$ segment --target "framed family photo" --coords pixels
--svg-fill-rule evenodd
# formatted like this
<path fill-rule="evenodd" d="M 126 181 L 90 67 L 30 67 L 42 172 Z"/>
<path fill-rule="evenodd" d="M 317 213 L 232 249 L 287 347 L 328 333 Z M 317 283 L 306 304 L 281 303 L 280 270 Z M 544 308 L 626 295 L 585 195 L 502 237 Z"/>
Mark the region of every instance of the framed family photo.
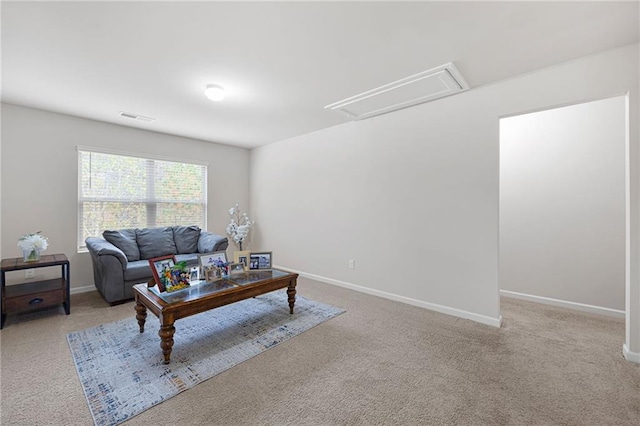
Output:
<path fill-rule="evenodd" d="M 249 260 L 249 270 L 272 270 L 272 252 L 251 252 Z"/>
<path fill-rule="evenodd" d="M 234 263 L 238 263 L 243 265 L 245 271 L 249 271 L 249 263 L 250 251 L 235 251 L 234 254 L 234 260 L 233 258 Z"/>
<path fill-rule="evenodd" d="M 220 261 L 226 264 L 227 260 L 226 252 L 223 251 L 216 252 L 207 254 L 199 256 L 199 261 L 202 272 L 206 269 L 204 268 L 208 266 L 214 267 L 216 263 L 216 261 Z"/>
<path fill-rule="evenodd" d="M 222 279 L 221 273 L 220 269 L 212 266 L 204 266 L 204 276 L 207 283 L 212 283 L 218 280 Z"/>
<path fill-rule="evenodd" d="M 160 277 L 162 276 L 164 270 L 174 267 L 176 263 L 176 259 L 174 255 L 165 256 L 149 259 L 149 262 L 151 269 L 152 274 L 159 291 L 164 293 L 165 287 Z"/>

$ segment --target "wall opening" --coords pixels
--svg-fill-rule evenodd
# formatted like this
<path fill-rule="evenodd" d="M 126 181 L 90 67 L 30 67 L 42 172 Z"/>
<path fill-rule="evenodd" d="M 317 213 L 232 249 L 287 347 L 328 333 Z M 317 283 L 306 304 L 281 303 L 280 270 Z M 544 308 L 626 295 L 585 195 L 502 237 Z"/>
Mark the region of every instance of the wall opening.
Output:
<path fill-rule="evenodd" d="M 609 315 L 625 317 L 625 178 L 625 138 L 626 96 L 611 98 L 500 119 L 500 177 L 499 282 L 501 295 Z"/>

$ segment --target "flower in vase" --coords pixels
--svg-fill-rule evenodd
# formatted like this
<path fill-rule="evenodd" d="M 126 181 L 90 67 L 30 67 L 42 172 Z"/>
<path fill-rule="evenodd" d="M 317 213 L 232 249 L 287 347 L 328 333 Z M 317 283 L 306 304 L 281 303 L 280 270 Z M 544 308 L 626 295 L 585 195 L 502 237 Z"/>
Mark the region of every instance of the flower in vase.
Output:
<path fill-rule="evenodd" d="M 248 238 L 249 232 L 254 223 L 249 218 L 247 214 L 240 211 L 238 204 L 228 210 L 231 219 L 226 228 L 226 232 L 239 247 L 242 251 L 242 243 Z"/>
<path fill-rule="evenodd" d="M 41 235 L 39 230 L 38 232 L 30 234 L 24 235 L 20 237 L 17 245 L 21 250 L 26 251 L 33 251 L 35 250 L 40 251 L 45 250 L 48 246 L 48 242 L 47 238 Z"/>
<path fill-rule="evenodd" d="M 41 235 L 39 230 L 38 232 L 30 234 L 24 235 L 20 237 L 17 246 L 22 250 L 25 262 L 28 261 L 36 261 L 40 259 L 40 251 L 44 250 L 48 247 L 48 243 L 47 238 Z"/>

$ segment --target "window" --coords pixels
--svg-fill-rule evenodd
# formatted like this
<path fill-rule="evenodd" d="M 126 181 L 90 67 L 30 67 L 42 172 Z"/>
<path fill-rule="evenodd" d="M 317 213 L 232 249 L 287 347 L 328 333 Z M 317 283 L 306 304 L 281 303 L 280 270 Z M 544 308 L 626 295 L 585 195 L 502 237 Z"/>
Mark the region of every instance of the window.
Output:
<path fill-rule="evenodd" d="M 147 158 L 78 147 L 79 190 L 78 195 L 78 217 L 79 221 L 78 240 L 79 249 L 85 249 L 85 239 L 90 236 L 101 236 L 102 232 L 107 229 L 139 228 L 161 226 L 188 225 L 197 225 L 206 230 L 206 215 L 207 197 L 206 192 L 207 170 L 206 164 L 172 161 L 155 158 Z"/>

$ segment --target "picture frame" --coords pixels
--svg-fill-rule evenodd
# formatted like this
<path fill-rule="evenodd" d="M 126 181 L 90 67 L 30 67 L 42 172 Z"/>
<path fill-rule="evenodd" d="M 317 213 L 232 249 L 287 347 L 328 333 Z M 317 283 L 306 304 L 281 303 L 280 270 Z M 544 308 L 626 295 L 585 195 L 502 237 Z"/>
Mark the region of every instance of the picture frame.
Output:
<path fill-rule="evenodd" d="M 198 281 L 200 280 L 200 267 L 196 267 L 191 267 L 190 270 L 190 274 L 189 278 L 191 282 Z"/>
<path fill-rule="evenodd" d="M 234 253 L 234 257 L 233 262 L 235 263 L 239 263 L 244 265 L 244 270 L 247 271 L 249 270 L 249 263 L 250 251 L 235 251 Z"/>
<path fill-rule="evenodd" d="M 227 261 L 226 251 L 217 251 L 219 252 L 207 253 L 209 254 L 200 255 L 198 259 L 199 261 L 200 267 L 203 273 L 206 266 L 214 266 L 216 260 L 220 260 L 226 263 Z"/>
<path fill-rule="evenodd" d="M 249 260 L 249 270 L 272 270 L 272 252 L 251 252 Z"/>
<path fill-rule="evenodd" d="M 208 283 L 212 283 L 214 282 L 222 279 L 221 273 L 220 269 L 212 266 L 204 266 L 204 273 L 205 281 Z"/>
<path fill-rule="evenodd" d="M 232 276 L 242 274 L 244 274 L 245 270 L 245 268 L 244 264 L 240 263 L 231 263 L 229 266 L 229 275 Z"/>
<path fill-rule="evenodd" d="M 174 255 L 169 255 L 153 258 L 148 260 L 154 280 L 160 292 L 164 292 L 166 290 L 164 285 L 160 277 L 165 268 L 170 268 L 176 265 L 176 259 Z"/>

